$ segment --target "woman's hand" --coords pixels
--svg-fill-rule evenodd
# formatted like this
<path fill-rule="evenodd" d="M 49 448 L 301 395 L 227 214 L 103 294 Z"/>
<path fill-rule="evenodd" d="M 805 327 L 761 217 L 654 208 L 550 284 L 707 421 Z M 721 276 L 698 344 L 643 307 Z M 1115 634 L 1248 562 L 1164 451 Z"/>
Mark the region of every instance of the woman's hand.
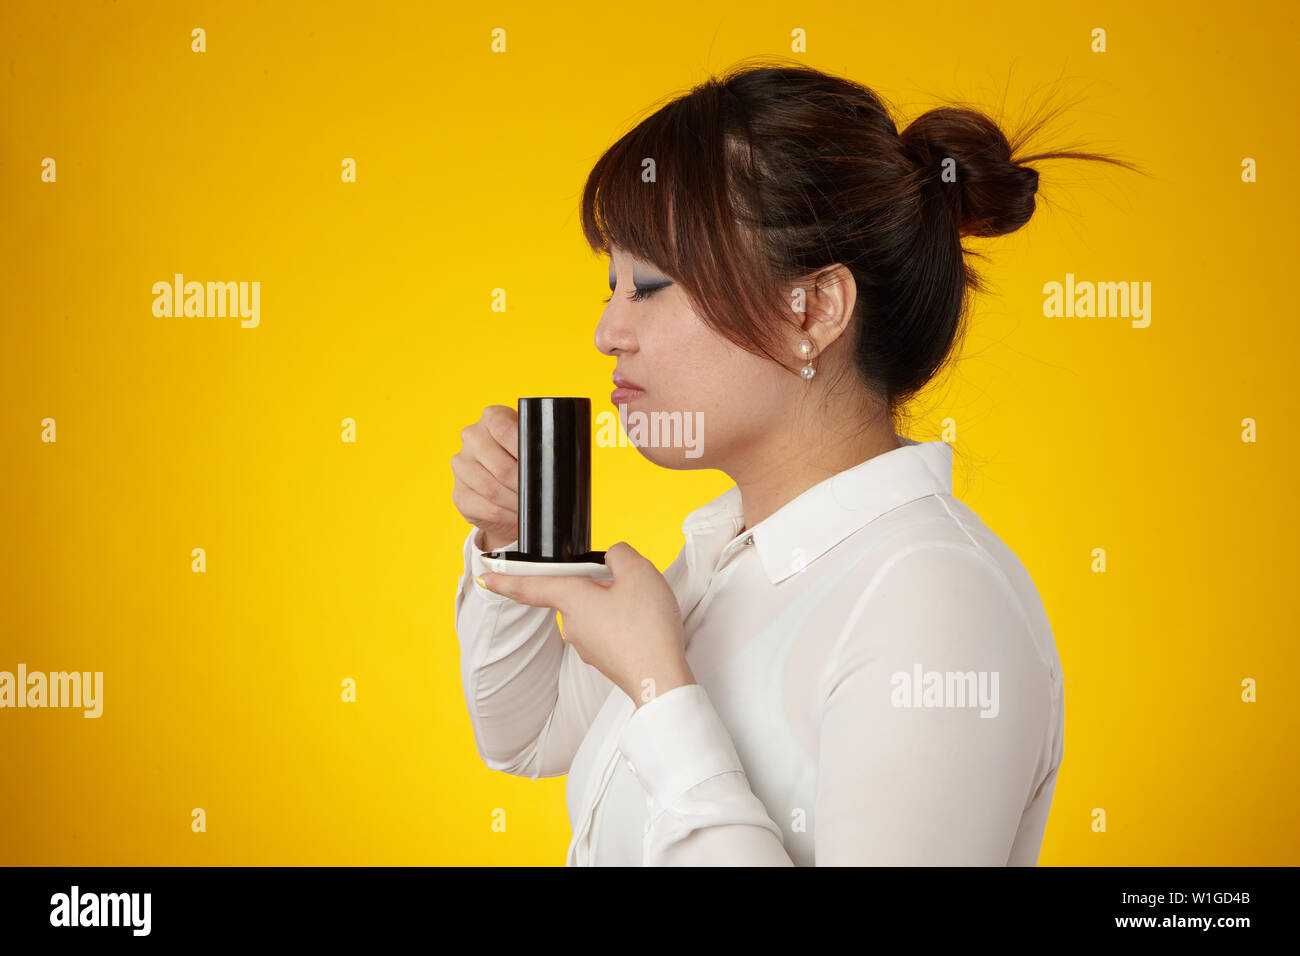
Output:
<path fill-rule="evenodd" d="M 487 572 L 476 579 L 486 588 L 524 605 L 555 608 L 559 613 L 562 637 L 572 644 L 583 662 L 598 669 L 633 700 L 638 708 L 668 690 L 696 682 L 685 659 L 681 612 L 671 587 L 655 565 L 628 544 L 620 541 L 606 551 L 606 563 L 613 575 L 613 582 L 577 576 L 529 576 Z"/>
<path fill-rule="evenodd" d="M 485 408 L 480 420 L 461 430 L 462 448 L 450 459 L 454 477 L 452 503 L 466 520 L 482 531 L 482 550 L 496 550 L 515 540 L 518 534 L 519 465 L 517 456 L 518 442 L 518 415 L 516 409 L 500 405 L 492 405 Z"/>

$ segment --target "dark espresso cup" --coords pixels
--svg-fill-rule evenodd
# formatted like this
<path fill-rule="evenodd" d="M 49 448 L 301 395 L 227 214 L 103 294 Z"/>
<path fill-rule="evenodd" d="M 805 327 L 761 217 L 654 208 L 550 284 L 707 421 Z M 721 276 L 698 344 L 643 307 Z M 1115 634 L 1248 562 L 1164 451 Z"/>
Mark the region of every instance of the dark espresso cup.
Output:
<path fill-rule="evenodd" d="M 518 458 L 519 464 L 518 551 L 496 551 L 483 554 L 488 567 L 508 573 L 543 574 L 582 574 L 605 577 L 604 551 L 591 551 L 591 400 L 580 397 L 527 397 L 518 399 Z"/>

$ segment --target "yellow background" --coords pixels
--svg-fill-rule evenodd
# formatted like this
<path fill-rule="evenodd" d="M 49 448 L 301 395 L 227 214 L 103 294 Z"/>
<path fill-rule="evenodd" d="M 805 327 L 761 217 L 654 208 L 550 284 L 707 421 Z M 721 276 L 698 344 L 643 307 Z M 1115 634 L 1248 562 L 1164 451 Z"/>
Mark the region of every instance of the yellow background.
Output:
<path fill-rule="evenodd" d="M 148 3 L 120 1 L 0 6 L 0 445 L 3 455 L 0 669 L 104 671 L 104 717 L 87 721 L 78 710 L 0 710 L 0 862 L 12 864 L 562 864 L 569 837 L 562 778 L 529 781 L 487 770 L 477 756 L 460 686 L 453 606 L 466 524 L 452 507 L 449 459 L 484 406 L 534 394 L 586 394 L 605 411 L 613 362 L 593 348 L 607 266 L 582 243 L 575 212 L 585 175 L 602 151 L 654 105 L 751 54 L 782 54 L 867 83 L 910 118 L 950 97 L 1020 118 L 1047 93 L 1080 100 L 1040 143 L 1091 146 L 1131 158 L 1151 176 L 1080 162 L 1043 162 L 1039 212 L 1021 233 L 972 245 L 992 255 L 962 363 L 920 403 L 913 438 L 933 440 L 944 417 L 958 423 L 956 490 L 1018 554 L 1036 580 L 1052 621 L 1067 683 L 1065 753 L 1041 864 L 1297 864 L 1296 705 L 1294 389 L 1298 34 L 1292 4 L 1001 4 L 686 3 L 620 4 Z M 595 449 L 594 546 L 626 539 L 664 568 L 679 551 L 683 515 L 730 486 L 725 474 L 658 470 L 631 448 Z M 151 284 L 179 272 L 196 281 L 261 281 L 261 321 L 153 317 Z M 1152 320 L 1044 318 L 1042 286 L 1070 272 L 1079 280 L 1152 282 Z M 1089 52 L 1094 27 L 1108 30 L 1108 53 Z M 1241 182 L 1242 157 L 1258 160 L 1258 183 Z M 191 53 L 191 28 L 207 29 L 207 53 Z M 342 158 L 357 159 L 358 183 L 341 183 Z M 808 53 L 789 53 L 793 28 L 807 31 Z M 190 832 L 191 808 L 207 810 L 207 832 Z M 340 702 L 340 681 L 357 680 L 357 703 Z M 39 440 L 44 417 L 57 419 L 57 443 Z M 1245 677 L 1258 681 L 1258 703 L 1240 702 Z M 40 181 L 43 157 L 57 160 L 57 183 Z M 207 573 L 191 572 L 192 548 L 206 548 Z M 339 440 L 345 417 L 357 420 L 357 444 Z M 1245 417 L 1258 421 L 1258 443 L 1240 440 Z M 489 50 L 494 27 L 507 30 L 507 52 Z M 508 312 L 490 310 L 494 288 L 507 289 Z M 1092 809 L 1107 811 L 1107 832 L 1092 832 Z M 1107 549 L 1107 573 L 1090 570 L 1097 547 Z"/>

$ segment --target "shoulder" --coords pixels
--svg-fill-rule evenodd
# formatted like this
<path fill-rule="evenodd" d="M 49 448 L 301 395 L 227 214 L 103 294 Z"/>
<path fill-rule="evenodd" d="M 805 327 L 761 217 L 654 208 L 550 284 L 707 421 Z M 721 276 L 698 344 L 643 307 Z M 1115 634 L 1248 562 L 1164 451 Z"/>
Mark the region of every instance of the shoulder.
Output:
<path fill-rule="evenodd" d="M 843 626 L 833 648 L 832 658 L 855 646 L 859 653 L 883 653 L 892 647 L 901 653 L 938 652 L 993 656 L 1053 671 L 1060 668 L 1051 629 L 1035 584 L 1019 557 L 967 505 L 951 495 L 929 495 L 893 510 L 845 541 L 843 558 L 850 567 L 840 592 Z"/>

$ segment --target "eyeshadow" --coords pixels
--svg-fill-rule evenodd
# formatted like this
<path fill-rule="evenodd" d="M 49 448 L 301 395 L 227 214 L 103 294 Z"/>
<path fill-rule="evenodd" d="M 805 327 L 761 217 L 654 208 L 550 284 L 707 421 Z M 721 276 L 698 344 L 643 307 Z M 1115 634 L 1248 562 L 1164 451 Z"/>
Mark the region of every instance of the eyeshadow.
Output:
<path fill-rule="evenodd" d="M 674 283 L 670 278 L 662 277 L 654 277 L 648 278 L 638 277 L 635 267 L 633 273 L 633 283 L 634 289 L 639 290 L 656 291 Z M 616 272 L 612 255 L 609 261 L 608 285 L 611 291 L 615 291 L 617 283 Z"/>

